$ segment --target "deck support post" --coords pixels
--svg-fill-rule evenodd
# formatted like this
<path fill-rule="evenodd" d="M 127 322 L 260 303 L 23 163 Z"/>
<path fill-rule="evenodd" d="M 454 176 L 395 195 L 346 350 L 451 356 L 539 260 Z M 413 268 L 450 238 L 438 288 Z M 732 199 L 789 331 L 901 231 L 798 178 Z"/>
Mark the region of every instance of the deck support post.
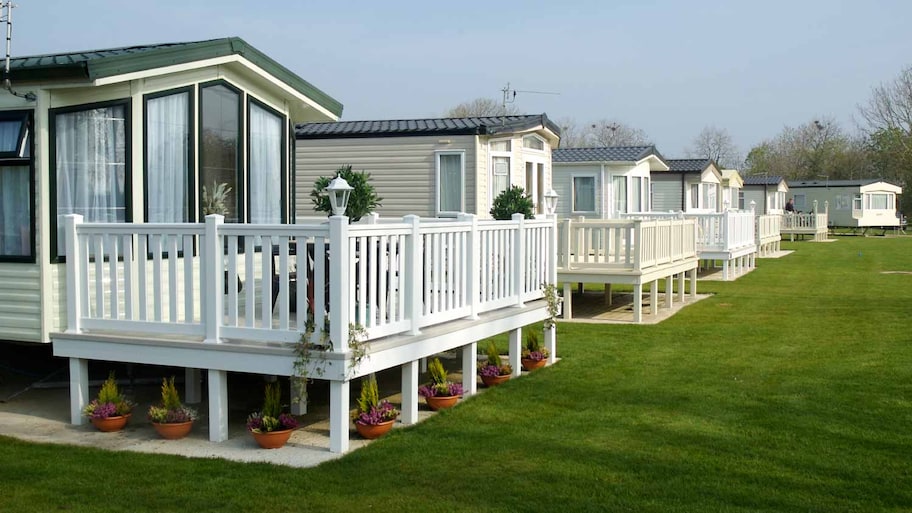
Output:
<path fill-rule="evenodd" d="M 403 424 L 408 425 L 414 424 L 418 422 L 418 395 L 417 391 L 418 387 L 418 360 L 412 360 L 401 365 L 401 396 L 400 419 Z"/>
<path fill-rule="evenodd" d="M 567 320 L 572 319 L 572 284 L 569 282 L 563 282 L 563 303 L 562 307 L 563 319 Z"/>
<path fill-rule="evenodd" d="M 476 375 L 477 359 L 477 342 L 474 341 L 462 347 L 462 382 L 464 394 L 466 396 L 474 395 L 477 391 L 477 379 Z"/>
<path fill-rule="evenodd" d="M 207 372 L 208 390 L 209 410 L 209 439 L 213 442 L 221 442 L 228 439 L 228 408 L 227 385 L 227 371 L 222 370 L 208 369 Z"/>
<path fill-rule="evenodd" d="M 84 421 L 82 413 L 82 409 L 88 402 L 89 391 L 88 368 L 88 360 L 77 358 L 69 358 L 69 379 L 70 393 L 71 415 L 71 424 L 76 425 L 82 425 Z"/>
<path fill-rule="evenodd" d="M 185 368 L 185 381 L 184 385 L 185 389 L 185 402 L 189 404 L 199 404 L 201 401 L 201 376 L 200 369 L 194 368 Z"/>
<path fill-rule="evenodd" d="M 349 421 L 348 417 L 350 398 L 350 381 L 330 381 L 330 399 L 329 403 L 330 413 L 330 452 L 337 453 L 344 453 L 348 451 L 349 447 Z"/>
<path fill-rule="evenodd" d="M 685 272 L 681 272 L 676 276 L 678 284 L 677 289 L 678 302 L 683 303 L 685 298 Z"/>
<path fill-rule="evenodd" d="M 547 359 L 549 365 L 553 364 L 556 359 L 556 326 L 552 324 L 550 327 L 545 327 L 543 330 L 543 334 L 544 348 L 548 351 L 549 355 Z"/>
<path fill-rule="evenodd" d="M 508 352 L 509 356 L 509 363 L 511 366 L 513 371 L 512 376 L 517 377 L 521 375 L 522 328 L 517 328 L 509 332 L 509 348 Z"/>
<path fill-rule="evenodd" d="M 696 269 L 690 270 L 690 295 L 692 300 L 696 300 L 697 296 L 697 273 Z"/>
<path fill-rule="evenodd" d="M 674 283 L 673 276 L 670 275 L 666 277 L 665 304 L 666 309 L 673 309 Z"/>
<path fill-rule="evenodd" d="M 658 280 L 653 280 L 650 285 L 650 312 L 653 316 L 658 314 Z"/>
<path fill-rule="evenodd" d="M 642 299 L 643 287 L 642 283 L 634 283 L 633 298 L 633 318 L 634 323 L 638 323 L 642 322 L 642 312 L 643 308 Z"/>
<path fill-rule="evenodd" d="M 722 260 L 723 276 L 723 280 L 727 281 L 728 279 L 729 281 L 730 273 L 730 267 L 729 260 L 725 259 L 726 260 Z"/>
<path fill-rule="evenodd" d="M 303 415 L 307 413 L 307 407 L 308 403 L 307 396 L 307 379 L 292 376 L 289 380 L 291 402 L 290 407 L 291 413 L 294 415 Z"/>

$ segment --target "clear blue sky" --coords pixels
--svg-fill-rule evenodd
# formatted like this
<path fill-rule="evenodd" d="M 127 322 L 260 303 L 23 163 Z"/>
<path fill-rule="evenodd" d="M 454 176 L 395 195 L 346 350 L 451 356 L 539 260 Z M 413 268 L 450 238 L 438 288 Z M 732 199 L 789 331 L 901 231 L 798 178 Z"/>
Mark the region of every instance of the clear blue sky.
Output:
<path fill-rule="evenodd" d="M 912 0 L 839 1 L 808 0 L 739 2 L 635 0 L 498 2 L 467 0 L 456 2 L 412 1 L 312 1 L 158 0 L 141 2 L 105 0 L 19 0 L 14 13 L 13 56 L 165 42 L 190 41 L 237 35 L 343 103 L 345 120 L 435 117 L 460 102 L 479 97 L 500 98 L 500 90 L 508 82 L 516 89 L 560 92 L 556 95 L 518 94 L 516 104 L 524 113 L 546 113 L 553 119 L 572 118 L 581 123 L 609 117 L 646 131 L 666 157 L 679 157 L 705 125 L 727 129 L 743 154 L 762 140 L 776 136 L 786 125 L 794 126 L 828 115 L 852 132 L 857 105 L 866 101 L 873 86 L 893 79 L 903 67 L 912 64 Z"/>

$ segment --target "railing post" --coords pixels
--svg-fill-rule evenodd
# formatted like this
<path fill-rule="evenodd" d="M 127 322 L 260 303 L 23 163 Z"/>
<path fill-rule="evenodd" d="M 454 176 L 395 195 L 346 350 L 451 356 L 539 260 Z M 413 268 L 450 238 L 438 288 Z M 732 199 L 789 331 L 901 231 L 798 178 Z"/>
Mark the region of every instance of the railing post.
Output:
<path fill-rule="evenodd" d="M 82 276 L 80 276 L 82 254 L 79 249 L 76 227 L 83 222 L 83 216 L 78 214 L 70 214 L 65 216 L 65 240 L 67 252 L 66 262 L 67 290 L 67 333 L 78 333 L 82 330 L 80 317 L 83 306 L 79 303 L 81 299 Z"/>
<path fill-rule="evenodd" d="M 632 236 L 634 247 L 634 270 L 637 271 L 641 270 L 641 266 L 643 254 L 642 227 L 642 220 L 637 219 L 632 221 Z M 635 298 L 635 302 L 640 299 Z"/>
<path fill-rule="evenodd" d="M 563 236 L 558 249 L 558 265 L 563 267 L 565 269 L 571 269 L 571 238 L 572 220 L 568 218 L 564 220 L 564 225 Z"/>
<path fill-rule="evenodd" d="M 556 287 L 557 283 L 557 261 L 559 253 L 558 246 L 558 233 L 557 214 L 550 214 L 549 217 L 551 224 L 550 228 L 551 234 L 549 238 L 548 258 L 549 266 L 547 274 L 548 278 L 548 282 Z"/>
<path fill-rule="evenodd" d="M 466 251 L 468 259 L 468 264 L 466 284 L 466 293 L 468 298 L 470 309 L 469 319 L 478 319 L 480 306 L 480 281 L 481 277 L 480 266 L 480 237 L 478 231 L 477 215 L 460 213 L 457 218 L 461 222 L 467 222 L 471 225 L 467 240 L 467 244 Z"/>
<path fill-rule="evenodd" d="M 407 237 L 405 245 L 404 288 L 404 309 L 410 320 L 411 326 L 410 334 L 415 335 L 420 334 L 419 323 L 421 319 L 422 305 L 423 249 L 423 242 L 421 237 L 419 216 L 413 215 L 407 215 L 403 217 L 403 222 L 411 226 L 411 234 Z"/>
<path fill-rule="evenodd" d="M 516 298 L 516 307 L 524 307 L 523 295 L 525 276 L 525 228 L 524 224 L 525 216 L 521 213 L 514 213 L 511 220 L 519 224 L 518 225 L 514 241 L 514 283 Z"/>
<path fill-rule="evenodd" d="M 203 300 L 204 308 L 202 320 L 205 328 L 205 343 L 220 343 L 220 326 L 222 322 L 223 279 L 223 247 L 222 240 L 218 233 L 219 227 L 224 222 L 224 216 L 216 214 L 211 214 L 205 217 L 205 231 L 202 243 L 204 285 L 200 295 Z"/>
<path fill-rule="evenodd" d="M 333 345 L 334 352 L 344 353 L 348 352 L 348 331 L 350 319 L 349 305 L 350 281 L 349 220 L 347 216 L 334 216 L 329 217 L 330 259 L 330 339 Z M 362 257 L 366 257 L 367 247 L 363 251 Z"/>

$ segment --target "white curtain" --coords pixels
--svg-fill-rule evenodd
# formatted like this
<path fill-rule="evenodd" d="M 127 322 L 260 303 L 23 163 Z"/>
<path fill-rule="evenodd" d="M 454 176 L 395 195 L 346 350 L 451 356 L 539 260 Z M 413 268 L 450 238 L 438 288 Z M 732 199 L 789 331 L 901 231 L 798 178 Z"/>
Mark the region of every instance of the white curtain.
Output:
<path fill-rule="evenodd" d="M 125 110 L 122 105 L 83 111 L 57 114 L 55 118 L 56 141 L 57 208 L 58 254 L 64 256 L 63 216 L 73 213 L 82 214 L 86 222 L 124 222 L 126 218 L 125 199 Z"/>
<path fill-rule="evenodd" d="M 613 184 L 614 202 L 614 210 L 615 214 L 627 213 L 627 176 L 614 176 L 612 180 Z"/>
<path fill-rule="evenodd" d="M 632 181 L 632 188 L 630 196 L 632 204 L 631 205 L 631 212 L 643 212 L 644 210 L 641 205 L 642 196 L 641 187 L 641 181 L 640 177 L 634 177 Z"/>
<path fill-rule="evenodd" d="M 573 200 L 572 211 L 579 212 L 596 212 L 595 201 L 595 177 L 573 177 Z"/>
<path fill-rule="evenodd" d="M 282 118 L 255 104 L 251 104 L 249 124 L 250 164 L 250 223 L 280 223 L 282 202 L 281 192 L 282 172 Z"/>
<path fill-rule="evenodd" d="M 493 176 L 491 197 L 492 201 L 509 188 L 509 181 L 510 161 L 510 157 L 502 157 L 496 156 L 492 158 L 493 162 Z"/>
<path fill-rule="evenodd" d="M 176 223 L 189 221 L 187 187 L 189 171 L 189 92 L 185 92 L 147 100 L 146 135 L 147 221 L 158 223 Z"/>
<path fill-rule="evenodd" d="M 0 171 L 0 256 L 28 256 L 30 252 L 30 231 L 29 170 L 29 166 L 1 166 Z"/>

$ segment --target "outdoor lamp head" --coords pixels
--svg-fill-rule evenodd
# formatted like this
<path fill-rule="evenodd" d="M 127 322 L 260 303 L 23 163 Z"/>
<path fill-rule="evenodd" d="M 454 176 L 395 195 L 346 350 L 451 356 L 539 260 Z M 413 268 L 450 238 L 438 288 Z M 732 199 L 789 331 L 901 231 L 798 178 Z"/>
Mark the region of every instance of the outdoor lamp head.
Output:
<path fill-rule="evenodd" d="M 345 215 L 351 192 L 353 188 L 348 184 L 346 180 L 339 175 L 329 183 L 326 189 L 329 195 L 333 215 Z"/>
<path fill-rule="evenodd" d="M 548 191 L 544 193 L 545 206 L 548 213 L 552 214 L 556 211 L 558 200 L 558 195 L 553 189 L 549 189 Z"/>

